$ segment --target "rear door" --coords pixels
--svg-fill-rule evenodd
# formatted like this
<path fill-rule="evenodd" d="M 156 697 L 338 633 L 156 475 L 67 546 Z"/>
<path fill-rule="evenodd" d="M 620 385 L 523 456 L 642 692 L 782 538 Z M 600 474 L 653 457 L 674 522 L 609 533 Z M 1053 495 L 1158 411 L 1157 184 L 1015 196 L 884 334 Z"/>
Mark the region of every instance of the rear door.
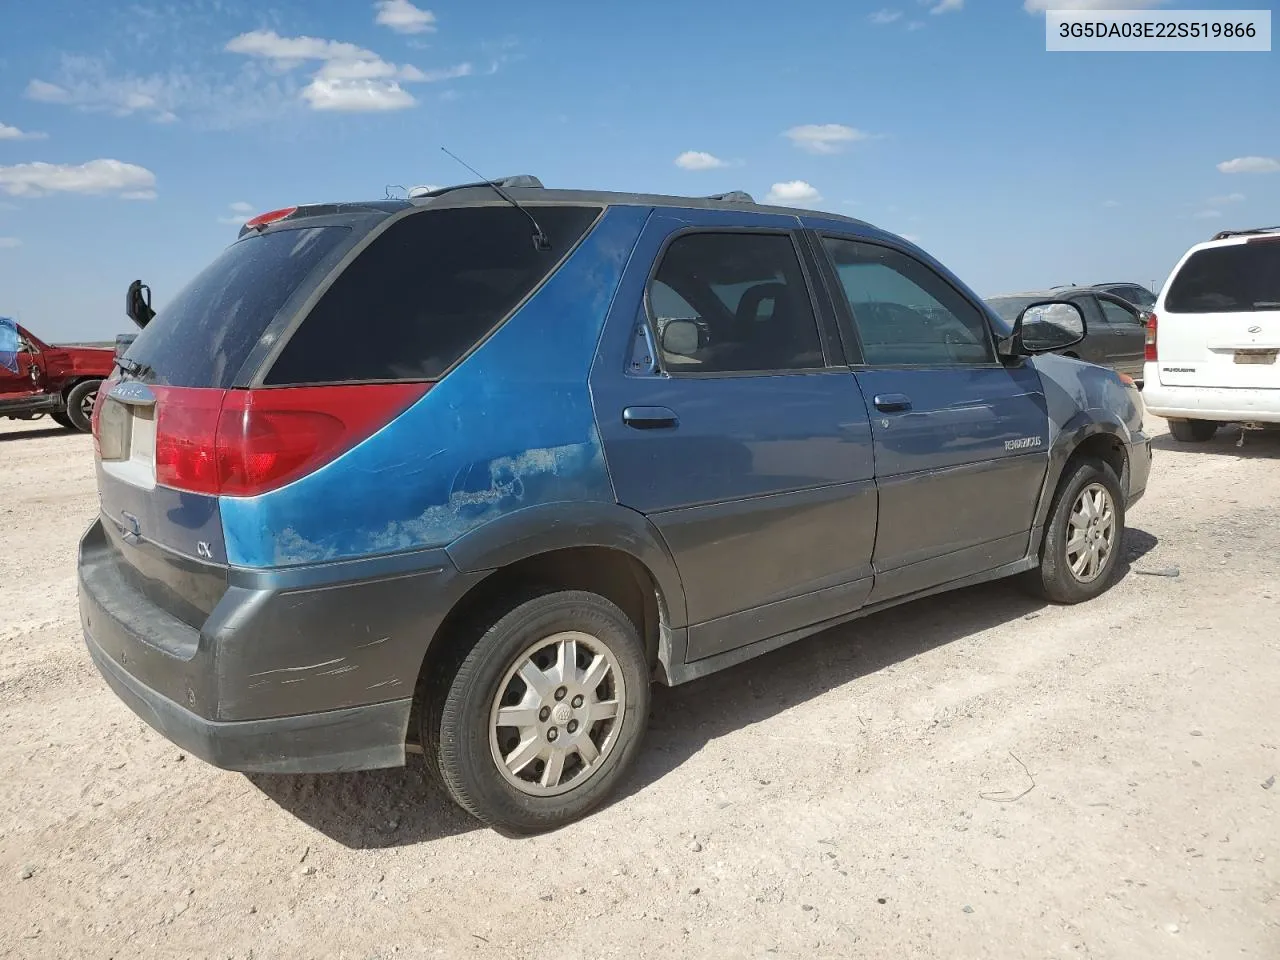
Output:
<path fill-rule="evenodd" d="M 654 213 L 641 236 L 619 290 L 592 374 L 592 398 L 618 502 L 646 515 L 662 534 L 678 567 L 686 596 L 691 661 L 844 614 L 861 606 L 870 592 L 876 506 L 869 422 L 862 397 L 845 361 L 825 302 L 816 301 L 812 255 L 800 244 L 794 217 L 686 210 Z"/>
<path fill-rule="evenodd" d="M 937 271 L 907 251 L 888 244 L 826 233 L 820 241 L 848 309 L 849 334 L 859 343 L 863 362 L 853 369 L 871 415 L 879 505 L 878 529 L 873 557 L 877 580 L 870 601 L 881 601 L 996 568 L 1025 557 L 1036 503 L 1047 465 L 1048 417 L 1039 375 L 1027 364 L 1005 367 L 998 361 L 985 310 Z"/>
<path fill-rule="evenodd" d="M 1096 299 L 1103 318 L 1110 366 L 1132 376 L 1140 376 L 1144 362 L 1145 330 L 1138 308 L 1120 298 L 1098 295 Z M 1088 332 L 1091 337 L 1094 332 L 1091 327 Z"/>
<path fill-rule="evenodd" d="M 1109 325 L 1105 320 L 1097 298 L 1092 293 L 1080 293 L 1062 298 L 1079 306 L 1085 318 L 1087 335 L 1082 342 L 1064 351 L 1059 352 L 1072 355 L 1089 362 L 1108 367 L 1113 365 L 1113 352 L 1114 345 L 1110 332 Z"/>
<path fill-rule="evenodd" d="M 1166 285 L 1158 310 L 1158 370 L 1161 383 L 1173 386 L 1244 388 L 1280 388 L 1280 236 L 1270 235 L 1223 242 L 1191 252 Z"/>

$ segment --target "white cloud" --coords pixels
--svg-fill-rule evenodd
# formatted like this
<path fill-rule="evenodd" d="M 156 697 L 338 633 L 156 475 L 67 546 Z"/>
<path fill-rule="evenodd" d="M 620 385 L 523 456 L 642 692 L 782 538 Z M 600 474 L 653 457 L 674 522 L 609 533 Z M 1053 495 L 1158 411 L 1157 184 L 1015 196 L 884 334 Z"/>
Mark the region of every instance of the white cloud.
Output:
<path fill-rule="evenodd" d="M 317 76 L 302 90 L 302 97 L 317 111 L 372 112 L 383 112 L 409 108 L 416 104 L 415 98 L 394 81 L 358 80 L 338 80 Z"/>
<path fill-rule="evenodd" d="M 47 138 L 47 134 L 39 132 L 25 132 L 16 127 L 0 123 L 0 140 L 41 140 Z"/>
<path fill-rule="evenodd" d="M 1274 158 L 1257 156 L 1247 156 L 1230 160 L 1217 164 L 1217 169 L 1221 172 L 1227 174 L 1252 173 L 1273 173 L 1280 172 L 1280 160 Z"/>
<path fill-rule="evenodd" d="M 1113 199 L 1108 199 L 1103 202 L 1102 206 L 1105 208 L 1115 208 L 1121 206 L 1120 202 Z"/>
<path fill-rule="evenodd" d="M 1221 217 L 1222 215 L 1220 211 L 1215 209 L 1205 209 L 1197 212 L 1192 215 L 1192 219 L 1213 219 Z"/>
<path fill-rule="evenodd" d="M 22 246 L 22 242 L 19 238 L 3 236 L 0 236 L 0 249 L 12 249 Z"/>
<path fill-rule="evenodd" d="M 378 12 L 375 18 L 376 23 L 403 34 L 413 34 L 436 31 L 436 18 L 433 12 L 420 9 L 407 0 L 378 0 L 375 4 Z"/>
<path fill-rule="evenodd" d="M 244 224 L 253 215 L 255 208 L 252 204 L 244 201 L 237 201 L 230 204 L 228 208 L 230 213 L 217 218 L 217 222 L 221 224 L 239 226 Z"/>
<path fill-rule="evenodd" d="M 471 76 L 474 72 L 473 64 L 465 62 L 454 66 L 424 71 L 412 66 L 401 67 L 401 79 L 414 82 L 424 82 L 431 83 Z"/>
<path fill-rule="evenodd" d="M 257 30 L 236 36 L 226 44 L 225 51 L 271 60 L 285 70 L 309 60 L 373 60 L 380 59 L 373 52 L 350 43 L 306 36 L 292 37 L 283 37 L 270 30 Z"/>
<path fill-rule="evenodd" d="M 838 153 L 851 143 L 872 139 L 872 134 L 841 124 L 829 123 L 800 125 L 783 132 L 796 147 L 817 154 L 831 154 Z"/>
<path fill-rule="evenodd" d="M 920 235 L 907 233 L 899 235 L 905 240 L 918 246 L 921 240 Z"/>
<path fill-rule="evenodd" d="M 907 30 L 912 32 L 924 29 L 925 25 L 922 21 L 913 21 L 907 24 Z"/>
<path fill-rule="evenodd" d="M 183 62 L 183 67 L 166 73 L 141 76 L 115 74 L 106 61 L 86 57 L 64 56 L 55 83 L 40 79 L 30 80 L 24 93 L 29 100 L 71 106 L 83 111 L 105 113 L 119 117 L 142 116 L 160 124 L 190 118 L 205 128 L 223 129 L 244 123 L 277 117 L 287 102 L 296 99 L 298 84 L 286 76 L 272 75 L 269 65 L 248 64 L 229 78 L 220 73 L 222 65 L 206 65 L 193 58 Z"/>
<path fill-rule="evenodd" d="M 1075 10 L 1082 11 L 1118 9 L 1122 10 L 1147 8 L 1161 5 L 1167 0 L 1024 0 L 1024 10 L 1035 13 L 1051 10 Z"/>
<path fill-rule="evenodd" d="M 800 180 L 789 181 L 774 183 L 765 199 L 766 204 L 789 206 L 807 206 L 820 202 L 822 197 L 818 190 L 806 181 Z"/>
<path fill-rule="evenodd" d="M 70 91 L 51 83 L 37 79 L 32 79 L 26 88 L 25 96 L 29 99 L 41 102 L 60 103 L 69 103 L 73 99 Z"/>
<path fill-rule="evenodd" d="M 685 151 L 675 158 L 675 165 L 685 170 L 696 171 L 714 169 L 727 166 L 726 162 L 710 153 L 701 151 Z"/>
<path fill-rule="evenodd" d="M 930 13 L 936 15 L 963 10 L 964 0 L 941 0 L 937 4 L 931 7 Z"/>
<path fill-rule="evenodd" d="M 1207 202 L 1211 205 L 1218 206 L 1235 203 L 1243 202 L 1246 198 L 1244 194 L 1236 192 L 1229 194 L 1214 197 L 1210 197 Z"/>
<path fill-rule="evenodd" d="M 138 198 L 143 194 L 150 194 L 147 199 L 154 198 L 155 175 L 144 167 L 111 159 L 97 159 L 80 165 L 58 164 L 35 162 L 0 167 L 0 190 L 12 196 L 35 197 L 57 192 L 88 194 L 117 193 Z"/>
<path fill-rule="evenodd" d="M 900 19 L 903 15 L 901 11 L 886 8 L 872 13 L 869 18 L 873 24 L 882 25 L 886 25 L 894 22 Z"/>
<path fill-rule="evenodd" d="M 311 37 L 283 37 L 267 29 L 239 35 L 226 45 L 228 51 L 267 60 L 278 70 L 289 71 L 307 61 L 320 61 L 321 65 L 301 92 L 301 96 L 313 109 L 322 111 L 374 112 L 404 109 L 414 106 L 418 101 L 400 84 L 418 82 L 436 82 L 468 76 L 475 72 L 471 63 L 425 71 L 411 65 L 400 66 L 387 62 L 373 52 L 349 43 Z"/>
<path fill-rule="evenodd" d="M 137 190 L 133 191 L 127 191 L 120 194 L 120 198 L 124 200 L 137 201 L 147 201 L 156 199 L 158 195 L 155 190 Z"/>

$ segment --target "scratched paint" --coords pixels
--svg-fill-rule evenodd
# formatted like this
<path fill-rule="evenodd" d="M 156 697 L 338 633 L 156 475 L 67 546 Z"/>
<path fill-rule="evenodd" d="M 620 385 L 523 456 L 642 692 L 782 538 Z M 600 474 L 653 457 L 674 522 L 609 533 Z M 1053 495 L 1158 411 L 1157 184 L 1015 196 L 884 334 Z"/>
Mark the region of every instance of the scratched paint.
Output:
<path fill-rule="evenodd" d="M 592 358 L 625 265 L 649 211 L 647 207 L 611 207 L 583 243 L 529 301 L 484 344 L 400 417 L 330 464 L 285 487 L 254 498 L 222 498 L 220 505 L 229 561 L 238 566 L 264 568 L 391 553 L 446 544 L 482 524 L 527 506 L 566 500 L 613 501 L 587 383 Z"/>

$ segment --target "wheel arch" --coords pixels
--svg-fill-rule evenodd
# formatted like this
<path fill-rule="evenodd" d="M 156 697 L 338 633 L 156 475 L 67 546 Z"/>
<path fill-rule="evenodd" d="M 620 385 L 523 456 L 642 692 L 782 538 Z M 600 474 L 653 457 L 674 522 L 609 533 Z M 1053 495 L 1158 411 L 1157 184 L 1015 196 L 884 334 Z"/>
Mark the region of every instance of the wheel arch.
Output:
<path fill-rule="evenodd" d="M 1050 450 L 1048 466 L 1037 508 L 1034 526 L 1038 533 L 1033 548 L 1038 553 L 1040 538 L 1062 478 L 1070 464 L 1086 457 L 1097 458 L 1108 464 L 1115 471 L 1123 492 L 1128 496 L 1129 470 L 1125 427 L 1117 420 L 1102 418 L 1082 411 L 1064 425 L 1057 435 Z"/>
<path fill-rule="evenodd" d="M 672 653 L 672 630 L 682 631 L 686 621 L 685 597 L 676 566 L 656 529 L 643 515 L 613 503 L 573 502 L 534 506 L 505 516 L 472 531 L 450 544 L 446 551 L 459 571 L 469 576 L 482 575 L 454 603 L 429 640 L 421 666 L 420 681 L 433 676 L 456 659 L 471 636 L 477 615 L 509 597 L 533 587 L 586 590 L 602 595 L 617 605 L 635 622 L 642 635 L 651 668 L 663 671 Z"/>

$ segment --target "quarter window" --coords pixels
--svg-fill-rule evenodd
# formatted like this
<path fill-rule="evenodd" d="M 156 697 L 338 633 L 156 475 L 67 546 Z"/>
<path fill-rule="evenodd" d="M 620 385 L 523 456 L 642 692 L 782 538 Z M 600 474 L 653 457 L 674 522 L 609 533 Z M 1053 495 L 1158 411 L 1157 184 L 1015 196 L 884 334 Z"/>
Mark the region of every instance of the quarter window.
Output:
<path fill-rule="evenodd" d="M 986 320 L 981 312 L 933 270 L 911 257 L 890 248 L 850 240 L 824 238 L 824 245 L 832 261 L 858 329 L 867 365 L 932 365 L 981 364 L 994 362 L 995 357 Z"/>
<path fill-rule="evenodd" d="M 659 340 L 664 369 L 670 373 L 730 373 L 817 369 L 825 365 L 818 328 L 808 288 L 790 235 L 731 232 L 681 235 L 668 246 L 647 294 L 648 311 Z"/>

